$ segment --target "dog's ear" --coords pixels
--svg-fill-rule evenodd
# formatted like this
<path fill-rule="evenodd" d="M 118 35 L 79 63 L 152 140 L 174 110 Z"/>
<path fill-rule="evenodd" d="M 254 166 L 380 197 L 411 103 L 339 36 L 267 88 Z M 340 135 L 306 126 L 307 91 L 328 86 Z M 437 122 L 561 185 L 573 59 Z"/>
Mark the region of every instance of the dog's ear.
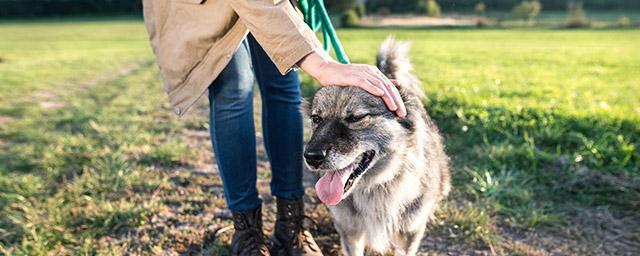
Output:
<path fill-rule="evenodd" d="M 308 117 L 311 115 L 312 105 L 313 98 L 309 99 L 303 98 L 302 99 L 300 106 L 300 107 L 302 114 Z"/>

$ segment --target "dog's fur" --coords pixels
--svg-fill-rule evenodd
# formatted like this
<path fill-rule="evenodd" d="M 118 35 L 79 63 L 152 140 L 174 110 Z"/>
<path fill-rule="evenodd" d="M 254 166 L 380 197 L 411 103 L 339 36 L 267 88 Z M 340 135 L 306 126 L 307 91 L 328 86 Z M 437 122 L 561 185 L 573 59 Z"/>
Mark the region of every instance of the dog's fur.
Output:
<path fill-rule="evenodd" d="M 363 152 L 375 150 L 375 154 L 366 171 L 356 178 L 350 189 L 344 193 L 340 202 L 334 206 L 328 206 L 340 237 L 344 255 L 363 255 L 366 248 L 382 253 L 393 249 L 397 255 L 414 255 L 417 251 L 427 223 L 432 217 L 440 200 L 447 195 L 450 189 L 450 176 L 448 168 L 448 158 L 444 151 L 441 137 L 421 102 L 423 94 L 420 83 L 412 73 L 412 68 L 407 56 L 408 44 L 394 41 L 390 36 L 382 45 L 377 58 L 377 66 L 387 77 L 399 80 L 399 90 L 407 108 L 407 118 L 400 118 L 388 109 L 381 99 L 355 87 L 326 87 L 319 90 L 305 107 L 306 114 L 314 120 L 312 136 L 305 149 L 320 148 L 326 151 L 326 159 L 317 167 L 308 166 L 312 171 L 322 174 L 343 168 L 360 159 Z M 365 117 L 354 122 L 351 116 Z"/>

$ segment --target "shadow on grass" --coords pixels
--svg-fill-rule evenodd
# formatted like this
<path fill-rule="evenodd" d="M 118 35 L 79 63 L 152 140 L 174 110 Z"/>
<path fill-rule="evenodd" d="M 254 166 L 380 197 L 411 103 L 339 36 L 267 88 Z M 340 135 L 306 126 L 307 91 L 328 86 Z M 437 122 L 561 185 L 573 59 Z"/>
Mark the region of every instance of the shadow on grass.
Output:
<path fill-rule="evenodd" d="M 605 207 L 615 215 L 638 220 L 638 213 L 633 210 L 639 208 L 640 188 L 640 154 L 637 149 L 640 144 L 640 124 L 633 120 L 624 120 L 601 117 L 577 117 L 565 115 L 561 112 L 552 110 L 523 109 L 515 111 L 500 107 L 471 105 L 450 98 L 428 101 L 426 108 L 444 135 L 448 153 L 452 159 L 455 202 L 472 202 L 473 212 L 453 208 L 445 211 L 454 217 L 448 220 L 461 227 L 469 226 L 462 234 L 472 240 L 490 243 L 492 232 L 476 233 L 487 229 L 488 224 L 468 223 L 467 213 L 472 212 L 471 217 L 477 219 L 485 214 L 498 218 L 489 222 L 526 230 L 544 227 L 558 230 L 566 228 L 576 210 Z"/>

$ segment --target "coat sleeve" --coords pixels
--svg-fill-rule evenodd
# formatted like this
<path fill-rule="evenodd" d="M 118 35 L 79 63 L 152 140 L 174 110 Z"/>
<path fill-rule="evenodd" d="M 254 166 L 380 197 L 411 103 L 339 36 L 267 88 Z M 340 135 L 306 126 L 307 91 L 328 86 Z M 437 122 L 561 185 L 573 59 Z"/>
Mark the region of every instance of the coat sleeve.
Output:
<path fill-rule="evenodd" d="M 313 32 L 304 22 L 291 3 L 287 0 L 228 0 L 229 4 L 238 15 L 240 20 L 248 29 L 276 65 L 281 74 L 285 74 L 294 67 L 299 60 L 321 46 L 316 36 Z"/>

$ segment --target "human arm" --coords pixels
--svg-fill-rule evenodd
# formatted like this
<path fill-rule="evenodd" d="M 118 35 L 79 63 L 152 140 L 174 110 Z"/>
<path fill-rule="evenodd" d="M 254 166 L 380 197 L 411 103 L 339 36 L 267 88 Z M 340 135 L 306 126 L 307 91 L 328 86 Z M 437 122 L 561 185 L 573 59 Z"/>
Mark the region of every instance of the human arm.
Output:
<path fill-rule="evenodd" d="M 307 26 L 288 0 L 228 0 L 229 5 L 235 10 L 239 17 L 269 56 L 283 75 L 296 65 L 309 74 L 323 86 L 335 85 L 340 86 L 356 86 L 382 98 L 391 111 L 402 117 L 406 116 L 406 110 L 398 91 L 394 84 L 374 66 L 358 64 L 342 64 L 337 62 L 321 49 L 320 44 L 313 31 Z"/>
<path fill-rule="evenodd" d="M 361 64 L 342 64 L 335 61 L 322 50 L 316 50 L 306 56 L 298 62 L 299 66 L 316 80 L 323 86 L 335 85 L 340 86 L 356 86 L 361 88 L 374 95 L 381 97 L 389 109 L 401 117 L 405 117 L 407 113 L 404 103 L 396 87 L 397 82 L 389 80 L 376 66 Z"/>

